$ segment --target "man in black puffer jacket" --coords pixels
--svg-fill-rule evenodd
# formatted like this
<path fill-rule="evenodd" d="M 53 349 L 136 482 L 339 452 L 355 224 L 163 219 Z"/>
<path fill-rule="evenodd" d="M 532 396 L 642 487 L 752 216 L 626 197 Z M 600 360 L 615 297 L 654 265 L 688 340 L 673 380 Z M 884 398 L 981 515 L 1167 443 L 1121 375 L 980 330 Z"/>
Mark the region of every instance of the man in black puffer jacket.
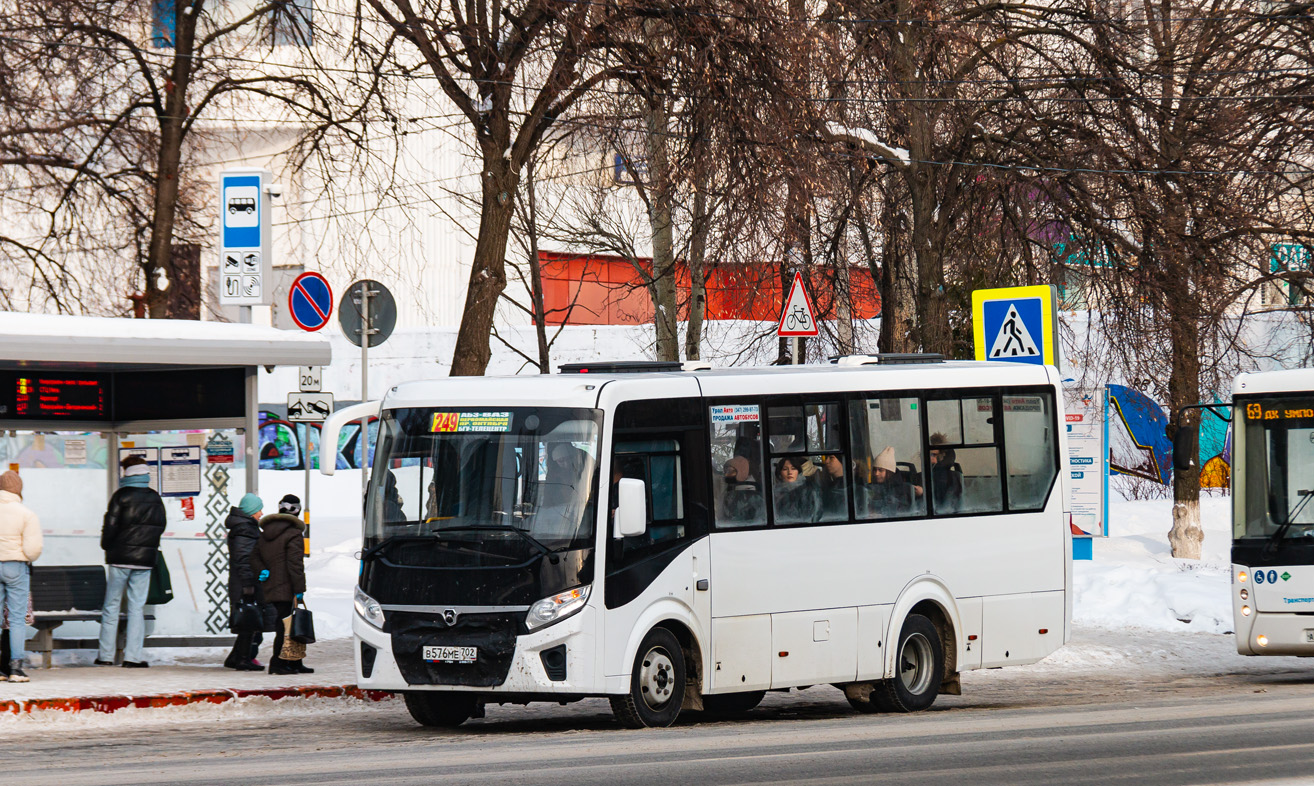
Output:
<path fill-rule="evenodd" d="M 145 632 L 144 607 L 148 592 L 151 572 L 156 563 L 160 539 L 166 527 L 166 513 L 160 495 L 149 487 L 149 467 L 143 458 L 133 455 L 122 460 L 120 487 L 111 498 L 104 518 L 101 541 L 109 571 L 106 594 L 102 607 L 97 665 L 113 665 L 121 600 L 126 588 L 127 600 L 127 625 L 123 667 L 144 668 L 149 665 L 144 659 L 143 646 Z"/>

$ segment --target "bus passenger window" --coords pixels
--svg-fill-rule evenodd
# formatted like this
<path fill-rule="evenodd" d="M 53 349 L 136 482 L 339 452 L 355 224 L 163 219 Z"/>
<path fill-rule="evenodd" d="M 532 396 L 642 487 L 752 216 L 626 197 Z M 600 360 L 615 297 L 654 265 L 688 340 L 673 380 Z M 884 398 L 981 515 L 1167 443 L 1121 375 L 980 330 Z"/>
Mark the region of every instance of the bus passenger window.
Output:
<path fill-rule="evenodd" d="M 921 441 L 921 415 L 916 397 L 874 398 L 854 398 L 850 403 L 850 427 L 852 451 L 852 485 L 856 517 L 860 520 L 899 518 L 924 515 L 926 511 L 926 493 L 922 470 Z"/>
<path fill-rule="evenodd" d="M 1052 394 L 1047 391 L 1023 395 L 1004 395 L 1003 400 L 1003 424 L 1008 468 L 1007 477 L 1010 510 L 1043 510 L 1057 472 L 1055 460 L 1055 420 Z"/>
<path fill-rule="evenodd" d="M 994 437 L 995 401 L 993 397 L 971 397 L 927 401 L 929 440 L 931 448 L 931 491 L 933 508 L 937 515 L 1000 512 L 1004 510 L 997 444 Z"/>
<path fill-rule="evenodd" d="M 755 404 L 727 404 L 710 407 L 712 433 L 710 447 L 714 472 L 713 493 L 716 523 L 719 528 L 731 528 L 761 526 L 766 523 L 766 518 L 762 478 L 762 450 L 759 406 Z"/>
<path fill-rule="evenodd" d="M 848 520 L 847 482 L 844 469 L 846 458 L 840 449 L 840 405 L 836 403 L 817 403 L 801 405 L 768 406 L 768 443 L 770 447 L 771 499 L 775 525 L 786 525 Z"/>

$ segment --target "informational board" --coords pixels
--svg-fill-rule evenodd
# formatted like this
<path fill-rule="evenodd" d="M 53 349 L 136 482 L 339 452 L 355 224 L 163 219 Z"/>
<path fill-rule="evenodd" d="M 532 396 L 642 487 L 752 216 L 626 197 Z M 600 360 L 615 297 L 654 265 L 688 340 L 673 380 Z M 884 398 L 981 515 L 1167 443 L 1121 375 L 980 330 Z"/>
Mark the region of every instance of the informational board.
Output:
<path fill-rule="evenodd" d="M 323 366 L 300 366 L 298 369 L 298 383 L 300 392 L 320 392 L 322 389 L 322 378 Z"/>
<path fill-rule="evenodd" d="M 87 444 L 87 439 L 78 439 L 66 438 L 64 441 L 64 463 L 66 466 L 85 465 L 88 459 Z"/>
<path fill-rule="evenodd" d="M 233 464 L 235 452 L 233 441 L 222 434 L 213 434 L 206 443 L 205 448 L 207 464 Z"/>
<path fill-rule="evenodd" d="M 1108 486 L 1107 455 L 1103 417 L 1104 404 L 1102 391 L 1069 390 L 1067 394 L 1065 424 L 1069 458 L 1069 507 L 1073 524 L 1088 534 L 1100 536 L 1107 535 L 1107 506 Z"/>
<path fill-rule="evenodd" d="M 266 170 L 249 168 L 226 170 L 221 173 L 219 188 L 220 240 L 219 297 L 222 305 L 267 305 L 272 302 L 273 282 L 271 247 L 271 212 L 266 189 L 272 174 Z"/>
<path fill-rule="evenodd" d="M 160 486 L 158 490 L 163 497 L 193 497 L 199 495 L 202 489 L 201 447 L 197 446 L 161 447 L 159 462 Z"/>
<path fill-rule="evenodd" d="M 159 449 L 151 447 L 140 448 L 130 447 L 120 447 L 118 460 L 120 481 L 124 476 L 124 472 L 121 462 L 130 456 L 139 456 L 146 461 L 149 472 L 149 487 L 156 491 L 160 492 L 160 460 Z"/>
<path fill-rule="evenodd" d="M 1057 291 L 1052 285 L 975 290 L 972 294 L 975 353 L 976 360 L 1006 361 L 1059 366 L 1060 359 L 1057 324 Z"/>
<path fill-rule="evenodd" d="M 788 297 L 785 302 L 778 325 L 777 335 L 781 337 L 815 337 L 820 333 L 815 317 L 815 309 L 805 287 L 800 273 L 795 273 Z"/>

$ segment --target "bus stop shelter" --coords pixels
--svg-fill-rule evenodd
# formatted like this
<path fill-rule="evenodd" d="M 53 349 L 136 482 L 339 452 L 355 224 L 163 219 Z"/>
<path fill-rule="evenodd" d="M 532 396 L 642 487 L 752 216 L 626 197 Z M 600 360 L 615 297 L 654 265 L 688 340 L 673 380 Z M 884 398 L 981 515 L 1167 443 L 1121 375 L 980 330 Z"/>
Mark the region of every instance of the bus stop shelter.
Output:
<path fill-rule="evenodd" d="M 41 518 L 47 546 L 37 565 L 100 565 L 99 534 L 104 505 L 119 482 L 118 461 L 125 450 L 141 450 L 155 461 L 153 483 L 164 494 L 170 522 L 161 547 L 173 576 L 175 599 L 156 616 L 155 631 L 177 636 L 221 633 L 226 627 L 226 552 L 222 522 L 232 504 L 246 491 L 258 491 L 259 404 L 257 382 L 261 367 L 329 365 L 331 357 L 329 340 L 314 335 L 246 324 L 0 313 L 0 457 L 24 478 L 24 501 Z"/>

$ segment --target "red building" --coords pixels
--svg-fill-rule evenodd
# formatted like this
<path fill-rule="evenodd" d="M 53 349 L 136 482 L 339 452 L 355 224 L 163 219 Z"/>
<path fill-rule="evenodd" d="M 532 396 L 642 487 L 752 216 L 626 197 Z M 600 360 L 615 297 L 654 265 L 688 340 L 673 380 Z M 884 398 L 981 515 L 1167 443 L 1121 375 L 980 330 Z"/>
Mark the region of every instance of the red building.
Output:
<path fill-rule="evenodd" d="M 652 301 L 638 272 L 626 258 L 604 255 L 579 255 L 541 250 L 540 258 L 546 322 L 550 324 L 597 325 L 643 324 L 653 321 Z M 737 319 L 775 322 L 779 318 L 783 298 L 778 270 L 764 265 L 725 264 L 708 266 L 706 273 L 707 304 L 705 318 L 711 320 Z M 880 315 L 880 295 L 868 268 L 849 269 L 850 308 L 853 319 L 871 319 Z M 809 273 L 806 280 L 820 320 L 834 319 L 837 276 L 834 268 L 820 268 Z M 687 266 L 677 262 L 676 279 L 681 321 L 687 319 L 690 286 Z M 651 260 L 640 260 L 645 270 L 651 270 Z"/>

